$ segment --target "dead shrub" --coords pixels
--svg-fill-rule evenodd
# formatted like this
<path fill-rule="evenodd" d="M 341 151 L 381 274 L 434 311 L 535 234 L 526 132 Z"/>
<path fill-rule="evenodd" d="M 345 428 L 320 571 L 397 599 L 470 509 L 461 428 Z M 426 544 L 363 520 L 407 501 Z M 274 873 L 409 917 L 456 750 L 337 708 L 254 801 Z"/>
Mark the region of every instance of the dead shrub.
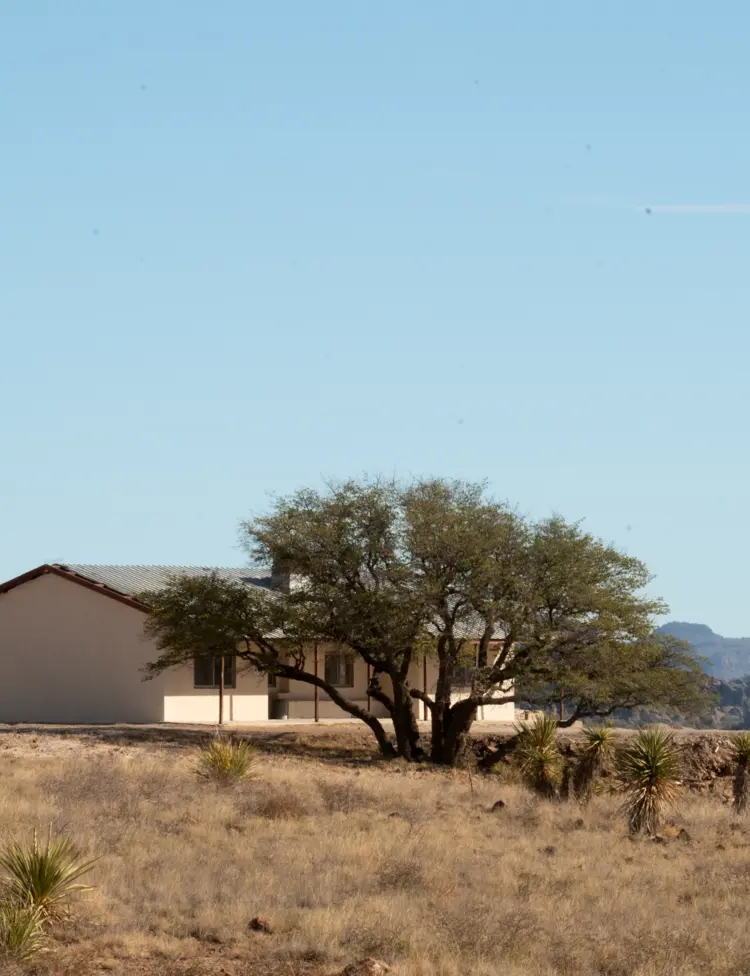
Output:
<path fill-rule="evenodd" d="M 320 779 L 317 785 L 327 812 L 332 813 L 349 813 L 359 810 L 363 810 L 374 807 L 373 797 L 353 780 L 334 780 L 328 781 Z"/>
<path fill-rule="evenodd" d="M 396 851 L 382 862 L 377 873 L 378 886 L 382 889 L 405 891 L 413 891 L 425 887 L 425 871 L 422 861 L 415 852 L 411 851 L 402 852 Z"/>
<path fill-rule="evenodd" d="M 290 820 L 303 818 L 315 813 L 316 809 L 302 796 L 294 790 L 276 783 L 259 783 L 248 796 L 242 805 L 242 813 L 246 816 L 262 818 L 266 820 Z"/>

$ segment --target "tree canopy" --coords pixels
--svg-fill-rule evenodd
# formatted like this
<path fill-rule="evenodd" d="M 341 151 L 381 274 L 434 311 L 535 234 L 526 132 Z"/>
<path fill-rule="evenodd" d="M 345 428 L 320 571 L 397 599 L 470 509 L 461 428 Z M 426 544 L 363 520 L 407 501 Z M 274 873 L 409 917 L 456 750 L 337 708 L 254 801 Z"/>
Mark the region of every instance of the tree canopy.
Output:
<path fill-rule="evenodd" d="M 697 710 L 704 704 L 707 679 L 685 644 L 654 632 L 654 617 L 667 611 L 663 602 L 646 594 L 651 578 L 643 563 L 557 516 L 534 521 L 490 497 L 482 484 L 426 478 L 406 485 L 377 479 L 332 484 L 322 491 L 306 489 L 276 500 L 270 512 L 241 523 L 242 540 L 255 565 L 273 566 L 279 586 L 272 593 L 212 577 L 176 578 L 166 590 L 142 596 L 151 608 L 148 627 L 162 653 L 150 667 L 151 675 L 199 654 L 234 652 L 257 670 L 317 685 L 343 710 L 369 724 L 384 754 L 422 759 L 426 750 L 417 720 L 417 702 L 423 702 L 431 717 L 430 754 L 434 762 L 453 763 L 481 705 L 518 701 L 542 708 L 563 708 L 563 726 L 584 717 L 642 705 Z M 393 739 L 380 720 L 310 669 L 310 654 L 316 641 L 346 647 L 370 665 L 369 697 L 381 703 L 393 722 Z M 426 654 L 437 663 L 437 680 L 434 695 L 412 685 L 413 668 Z"/>

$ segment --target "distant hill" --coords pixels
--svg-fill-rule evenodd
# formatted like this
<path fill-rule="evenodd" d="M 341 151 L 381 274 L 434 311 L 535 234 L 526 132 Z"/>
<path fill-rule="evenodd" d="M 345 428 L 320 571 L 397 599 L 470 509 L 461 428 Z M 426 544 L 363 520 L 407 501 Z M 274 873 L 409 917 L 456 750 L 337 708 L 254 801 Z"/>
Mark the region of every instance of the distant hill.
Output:
<path fill-rule="evenodd" d="M 671 635 L 690 644 L 698 656 L 707 659 L 704 665 L 706 671 L 714 677 L 727 681 L 741 678 L 750 674 L 750 637 L 740 638 L 727 638 L 714 633 L 707 625 L 674 621 L 666 624 L 659 628 L 659 632 Z"/>

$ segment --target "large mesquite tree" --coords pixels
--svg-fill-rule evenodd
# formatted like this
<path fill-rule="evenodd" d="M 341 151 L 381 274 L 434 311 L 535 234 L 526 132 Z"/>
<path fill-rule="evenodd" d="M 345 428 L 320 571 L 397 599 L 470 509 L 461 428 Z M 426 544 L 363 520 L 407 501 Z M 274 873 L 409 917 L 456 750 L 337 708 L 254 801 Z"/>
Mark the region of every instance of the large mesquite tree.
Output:
<path fill-rule="evenodd" d="M 667 608 L 643 593 L 651 578 L 643 564 L 557 517 L 535 522 L 487 496 L 483 485 L 432 479 L 405 485 L 382 481 L 345 482 L 322 491 L 304 490 L 277 500 L 269 513 L 242 523 L 242 538 L 254 562 L 286 570 L 289 584 L 270 594 L 217 580 L 195 581 L 177 580 L 164 592 L 146 596 L 152 608 L 149 625 L 162 652 L 151 673 L 189 659 L 197 615 L 189 606 L 203 601 L 230 604 L 208 618 L 221 620 L 227 647 L 234 641 L 238 655 L 259 670 L 318 685 L 345 711 L 370 725 L 384 754 L 419 759 L 426 753 L 417 721 L 418 702 L 423 702 L 431 717 L 430 757 L 437 763 L 453 763 L 481 705 L 522 700 L 538 707 L 563 706 L 565 723 L 635 705 L 670 706 L 684 711 L 702 706 L 706 679 L 684 644 L 654 633 L 653 618 Z M 379 720 L 309 669 L 309 655 L 315 641 L 346 646 L 370 665 L 369 696 L 382 704 L 393 721 L 393 741 Z M 438 662 L 435 695 L 410 685 L 410 667 L 426 654 Z"/>

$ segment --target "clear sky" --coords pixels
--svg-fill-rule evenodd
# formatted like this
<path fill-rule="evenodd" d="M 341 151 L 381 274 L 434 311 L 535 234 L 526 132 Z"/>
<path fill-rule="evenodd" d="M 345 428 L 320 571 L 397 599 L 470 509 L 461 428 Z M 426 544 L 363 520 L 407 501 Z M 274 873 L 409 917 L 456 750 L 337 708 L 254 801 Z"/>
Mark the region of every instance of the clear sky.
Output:
<path fill-rule="evenodd" d="M 748 128 L 750 7 L 747 3 L 448 0 L 216 0 L 133 0 L 119 4 L 90 0 L 6 0 L 0 22 L 0 578 L 11 577 L 45 561 L 242 565 L 236 522 L 268 505 L 268 495 L 334 477 L 372 473 L 487 478 L 493 492 L 534 516 L 558 511 L 647 561 L 675 618 L 702 622 L 727 635 L 748 634 L 748 365 L 750 358 L 750 138 Z"/>

